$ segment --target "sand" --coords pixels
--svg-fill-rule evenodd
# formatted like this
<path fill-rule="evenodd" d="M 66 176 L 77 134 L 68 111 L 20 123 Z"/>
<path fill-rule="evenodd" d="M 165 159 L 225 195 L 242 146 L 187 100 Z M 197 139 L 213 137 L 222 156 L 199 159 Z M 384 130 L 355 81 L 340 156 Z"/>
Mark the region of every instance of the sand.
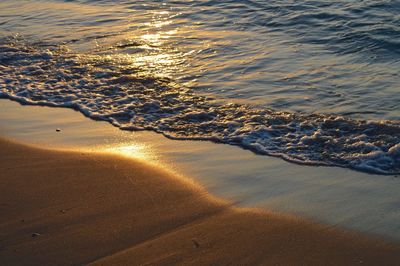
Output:
<path fill-rule="evenodd" d="M 77 151 L 73 152 L 43 150 L 18 144 L 5 140 L 0 140 L 0 265 L 79 265 L 83 264 L 104 265 L 295 265 L 395 265 L 400 263 L 400 245 L 396 243 L 320 224 L 297 217 L 256 210 L 235 208 L 230 202 L 223 201 L 211 196 L 202 187 L 187 179 L 172 174 L 162 167 L 149 164 L 143 161 L 130 159 L 115 155 Z"/>
<path fill-rule="evenodd" d="M 257 208 L 295 214 L 329 224 L 333 224 L 353 230 L 380 235 L 400 241 L 400 216 L 399 207 L 400 179 L 392 176 L 374 175 L 337 167 L 322 167 L 297 165 L 274 157 L 256 155 L 249 151 L 233 146 L 201 141 L 170 140 L 159 134 L 149 131 L 124 131 L 104 121 L 94 121 L 71 109 L 21 105 L 6 99 L 0 99 L 0 135 L 21 143 L 28 143 L 51 149 L 83 149 L 99 151 L 110 148 L 117 153 L 155 163 L 196 180 L 211 194 L 235 202 L 236 206 Z M 62 132 L 55 132 L 58 127 Z"/>

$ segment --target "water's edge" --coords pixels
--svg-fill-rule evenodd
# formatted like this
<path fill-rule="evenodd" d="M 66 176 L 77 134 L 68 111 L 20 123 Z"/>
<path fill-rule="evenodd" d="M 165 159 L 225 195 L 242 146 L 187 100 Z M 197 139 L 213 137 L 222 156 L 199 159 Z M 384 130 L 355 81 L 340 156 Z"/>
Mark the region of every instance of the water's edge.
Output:
<path fill-rule="evenodd" d="M 231 201 L 241 207 L 258 207 L 277 212 L 290 213 L 333 225 L 372 234 L 378 234 L 389 238 L 400 239 L 398 203 L 398 187 L 399 179 L 391 176 L 381 176 L 354 171 L 345 168 L 329 167 L 302 166 L 286 162 L 280 159 L 267 156 L 259 156 L 234 146 L 196 141 L 178 141 L 166 139 L 162 135 L 148 131 L 135 132 L 119 130 L 105 121 L 94 121 L 85 117 L 79 112 L 66 108 L 55 108 L 40 106 L 24 106 L 14 101 L 0 99 L 0 134 L 19 142 L 50 149 L 115 152 L 158 165 L 186 178 L 193 179 L 201 184 L 213 194 Z"/>
<path fill-rule="evenodd" d="M 122 59 L 98 55 L 79 54 L 66 50 L 59 46 L 44 45 L 40 46 L 17 41 L 3 41 L 0 45 L 0 97 L 14 100 L 25 104 L 72 108 L 95 120 L 104 120 L 123 130 L 152 130 L 173 139 L 205 140 L 239 146 L 259 154 L 275 156 L 300 164 L 339 166 L 372 173 L 394 175 L 400 173 L 400 121 L 376 121 L 354 120 L 335 115 L 293 113 L 276 111 L 242 104 L 217 102 L 215 98 L 197 94 L 189 88 L 182 87 L 169 78 L 146 75 L 142 77 L 140 70 L 134 68 Z"/>

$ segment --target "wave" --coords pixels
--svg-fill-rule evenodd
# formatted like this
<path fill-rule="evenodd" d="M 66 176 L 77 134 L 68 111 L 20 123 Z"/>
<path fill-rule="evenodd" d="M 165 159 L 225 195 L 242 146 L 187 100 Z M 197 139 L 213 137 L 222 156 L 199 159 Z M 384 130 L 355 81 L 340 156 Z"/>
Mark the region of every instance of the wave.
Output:
<path fill-rule="evenodd" d="M 335 115 L 282 112 L 250 105 L 222 102 L 211 96 L 198 94 L 189 88 L 183 87 L 168 78 L 146 75 L 123 58 L 106 55 L 81 54 L 68 51 L 61 46 L 31 45 L 16 41 L 5 41 L 0 43 L 0 97 L 14 100 L 26 104 L 73 108 L 94 119 L 107 121 L 124 130 L 152 130 L 174 139 L 184 139 L 205 140 L 234 145 L 250 150 L 258 154 L 277 156 L 296 163 L 315 165 L 338 166 L 379 174 L 400 174 L 400 121 L 376 121 L 354 120 Z"/>

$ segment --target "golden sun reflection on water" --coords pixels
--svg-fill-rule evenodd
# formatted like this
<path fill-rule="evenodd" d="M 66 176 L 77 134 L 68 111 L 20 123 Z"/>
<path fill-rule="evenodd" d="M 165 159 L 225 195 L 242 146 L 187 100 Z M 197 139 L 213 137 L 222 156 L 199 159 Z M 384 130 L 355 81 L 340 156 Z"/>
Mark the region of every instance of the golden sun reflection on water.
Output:
<path fill-rule="evenodd" d="M 179 73 L 183 67 L 182 65 L 186 62 L 185 54 L 177 49 L 176 40 L 180 34 L 180 28 L 174 18 L 177 14 L 172 14 L 168 11 L 156 11 L 151 16 L 150 21 L 143 23 L 137 23 L 133 22 L 130 26 L 132 28 L 136 28 L 136 30 L 130 32 L 126 38 L 128 40 L 133 40 L 141 45 L 138 46 L 138 51 L 132 53 L 128 51 L 131 59 L 132 66 L 139 68 L 141 72 L 162 77 L 173 77 L 175 73 Z"/>
<path fill-rule="evenodd" d="M 204 61 L 203 52 L 216 47 L 223 47 L 228 45 L 232 40 L 240 37 L 237 32 L 228 31 L 207 30 L 200 25 L 191 23 L 187 18 L 180 16 L 182 13 L 169 10 L 157 10 L 132 17 L 122 31 L 118 34 L 109 38 L 100 39 L 96 40 L 96 45 L 101 53 L 101 57 L 111 61 L 113 64 L 121 66 L 132 72 L 125 72 L 132 74 L 139 73 L 144 76 L 157 77 L 175 80 L 184 86 L 192 86 L 196 85 L 196 78 L 206 71 L 217 70 L 226 66 L 226 62 L 219 62 L 215 63 L 211 60 Z M 213 51 L 210 56 L 214 56 L 217 51 Z M 240 33 L 240 35 L 246 35 L 246 33 Z"/>

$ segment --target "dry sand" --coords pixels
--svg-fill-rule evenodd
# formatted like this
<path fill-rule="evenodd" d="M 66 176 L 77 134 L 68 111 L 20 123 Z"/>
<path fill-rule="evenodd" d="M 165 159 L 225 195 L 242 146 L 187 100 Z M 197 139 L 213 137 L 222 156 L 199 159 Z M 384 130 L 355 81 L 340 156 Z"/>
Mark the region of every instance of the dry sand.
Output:
<path fill-rule="evenodd" d="M 296 217 L 232 207 L 230 203 L 213 198 L 201 187 L 183 178 L 175 176 L 159 167 L 142 162 L 113 155 L 81 152 L 48 151 L 0 140 L 0 265 L 79 265 L 84 264 L 113 265 L 352 265 L 400 265 L 400 248 L 399 244 L 319 224 Z"/>

